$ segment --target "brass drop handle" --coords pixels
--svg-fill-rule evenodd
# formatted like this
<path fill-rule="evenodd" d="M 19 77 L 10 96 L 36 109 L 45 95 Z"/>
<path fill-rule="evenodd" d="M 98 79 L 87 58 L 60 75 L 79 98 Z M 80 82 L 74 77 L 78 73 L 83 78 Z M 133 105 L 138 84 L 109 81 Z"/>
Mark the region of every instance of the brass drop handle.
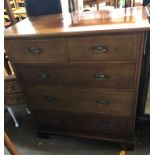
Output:
<path fill-rule="evenodd" d="M 105 129 L 103 130 L 108 129 L 108 124 L 104 122 L 102 122 L 98 124 L 97 127 L 99 129 Z"/>
<path fill-rule="evenodd" d="M 42 97 L 45 98 L 43 99 L 49 102 L 51 102 L 56 100 L 56 97 L 54 96 L 46 96 Z"/>
<path fill-rule="evenodd" d="M 101 105 L 109 105 L 110 103 L 110 101 L 103 99 L 97 99 L 96 102 L 96 104 Z"/>
<path fill-rule="evenodd" d="M 99 73 L 95 74 L 96 81 L 97 80 L 105 80 L 109 79 L 109 76 L 101 73 Z"/>
<path fill-rule="evenodd" d="M 106 46 L 102 45 L 95 45 L 97 46 L 92 46 L 92 51 L 96 53 L 104 53 L 108 51 L 108 48 Z"/>
<path fill-rule="evenodd" d="M 29 49 L 29 53 L 30 52 L 34 54 L 39 54 L 44 50 L 42 48 L 34 47 L 30 47 Z"/>
<path fill-rule="evenodd" d="M 42 79 L 48 79 L 49 78 L 49 74 L 45 73 L 41 73 L 40 75 L 39 73 L 39 77 Z"/>

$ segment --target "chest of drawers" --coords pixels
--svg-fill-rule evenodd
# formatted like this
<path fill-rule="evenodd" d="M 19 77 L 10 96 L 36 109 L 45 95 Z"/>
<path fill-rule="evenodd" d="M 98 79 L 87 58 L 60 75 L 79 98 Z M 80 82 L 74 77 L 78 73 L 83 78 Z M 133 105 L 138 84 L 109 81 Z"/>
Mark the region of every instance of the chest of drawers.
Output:
<path fill-rule="evenodd" d="M 124 14 L 123 10 L 121 10 L 118 18 L 111 15 L 119 12 L 118 8 L 114 10 L 106 16 L 107 12 L 102 11 L 97 13 L 101 19 L 95 18 L 95 11 L 88 14 L 93 14 L 94 18 L 88 20 L 81 18 L 78 25 L 68 21 L 65 24 L 65 18 L 60 15 L 52 15 L 37 17 L 31 17 L 10 28 L 5 31 L 5 48 L 16 73 L 19 79 L 29 103 L 33 110 L 38 129 L 38 133 L 52 133 L 84 137 L 103 140 L 113 141 L 133 145 L 133 140 L 134 126 L 136 111 L 136 105 L 140 72 L 141 60 L 144 48 L 145 33 L 150 28 L 142 7 L 127 8 L 128 15 Z M 28 29 L 24 31 L 22 28 L 23 25 L 27 25 Z M 139 14 L 138 18 L 135 13 Z M 87 15 L 85 12 L 85 18 Z"/>

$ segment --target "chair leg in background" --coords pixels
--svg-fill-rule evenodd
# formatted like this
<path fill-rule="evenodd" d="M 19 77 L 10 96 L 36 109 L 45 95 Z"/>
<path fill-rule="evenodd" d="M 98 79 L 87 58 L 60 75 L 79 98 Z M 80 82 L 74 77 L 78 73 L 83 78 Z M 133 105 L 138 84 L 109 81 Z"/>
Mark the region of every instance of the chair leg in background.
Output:
<path fill-rule="evenodd" d="M 6 132 L 4 132 L 4 143 L 6 147 L 11 154 L 12 155 L 20 155 L 20 154 L 11 140 L 8 136 Z"/>
<path fill-rule="evenodd" d="M 13 112 L 12 108 L 8 107 L 7 108 L 7 109 L 13 120 L 15 124 L 15 128 L 16 126 L 18 129 L 19 125 L 17 121 Z"/>

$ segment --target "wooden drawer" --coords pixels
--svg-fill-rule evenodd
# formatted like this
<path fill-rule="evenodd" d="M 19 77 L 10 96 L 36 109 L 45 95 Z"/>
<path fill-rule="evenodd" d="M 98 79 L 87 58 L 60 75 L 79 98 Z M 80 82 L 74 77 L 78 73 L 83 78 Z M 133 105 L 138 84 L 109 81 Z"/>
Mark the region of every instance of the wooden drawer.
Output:
<path fill-rule="evenodd" d="M 64 50 L 63 39 L 22 39 L 20 40 L 9 40 L 5 41 L 5 44 L 7 51 L 8 56 L 12 59 L 14 63 L 48 63 L 61 60 L 62 61 L 66 59 L 65 57 Z"/>
<path fill-rule="evenodd" d="M 22 92 L 21 87 L 19 83 L 16 79 L 5 79 L 4 84 L 4 91 L 5 95 L 8 94 L 17 93 L 21 93 Z"/>
<path fill-rule="evenodd" d="M 7 105 L 13 105 L 22 104 L 26 104 L 26 100 L 22 93 L 14 93 L 6 95 L 5 95 L 4 99 L 4 103 Z"/>
<path fill-rule="evenodd" d="M 45 86 L 38 86 L 34 87 L 31 87 L 26 89 L 27 96 L 29 99 L 29 103 L 31 103 L 31 106 L 38 108 L 49 109 L 61 110 L 68 111 L 68 110 L 73 111 L 94 112 L 110 114 L 125 115 L 130 116 L 131 114 L 132 98 L 132 93 L 130 92 L 123 92 L 103 91 L 99 91 L 83 90 L 57 89 L 53 89 L 49 87 Z"/>
<path fill-rule="evenodd" d="M 98 36 L 78 37 L 71 38 L 67 40 L 67 45 L 71 60 L 104 60 L 123 59 L 135 59 L 136 57 L 138 41 L 137 38 L 137 34 L 130 34 L 132 35 L 126 34 L 128 35 L 110 35 Z"/>
<path fill-rule="evenodd" d="M 50 85 L 54 87 L 76 87 L 97 88 L 132 88 L 133 86 L 135 67 L 133 64 L 129 65 L 117 65 L 107 66 L 101 65 L 83 66 L 72 66 L 66 67 L 62 66 L 58 67 L 38 65 L 22 65 L 20 64 L 16 66 L 16 67 L 21 78 L 26 85 L 29 84 L 46 84 Z"/>
<path fill-rule="evenodd" d="M 50 129 L 55 129 L 63 131 L 67 130 L 68 131 L 81 131 L 79 132 L 85 131 L 92 132 L 96 133 L 95 132 L 105 135 L 104 134 L 112 136 L 119 136 L 121 137 L 126 136 L 128 135 L 129 127 L 129 123 L 130 117 L 117 116 L 96 114 L 86 113 L 68 113 L 62 111 L 58 111 L 42 110 L 34 109 L 34 112 L 36 120 L 38 124 L 39 128 Z"/>

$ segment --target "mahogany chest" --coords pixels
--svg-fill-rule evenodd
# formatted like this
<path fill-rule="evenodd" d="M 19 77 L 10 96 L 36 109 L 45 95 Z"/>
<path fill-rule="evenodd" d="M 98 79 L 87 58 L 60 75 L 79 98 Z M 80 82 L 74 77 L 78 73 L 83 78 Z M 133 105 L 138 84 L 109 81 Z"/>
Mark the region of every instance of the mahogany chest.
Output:
<path fill-rule="evenodd" d="M 20 82 L 28 101 L 28 103 L 32 108 L 38 129 L 38 133 L 52 133 L 84 137 L 88 138 L 112 141 L 119 142 L 123 144 L 133 144 L 134 134 L 134 129 L 138 90 L 141 65 L 141 60 L 145 46 L 145 35 L 149 28 L 149 23 L 142 7 L 132 7 L 134 8 L 114 9 L 109 11 L 85 12 L 80 15 L 78 23 L 73 23 L 70 14 L 66 15 L 51 15 L 35 17 L 30 17 L 5 30 L 5 49 L 14 68 L 16 75 Z"/>

